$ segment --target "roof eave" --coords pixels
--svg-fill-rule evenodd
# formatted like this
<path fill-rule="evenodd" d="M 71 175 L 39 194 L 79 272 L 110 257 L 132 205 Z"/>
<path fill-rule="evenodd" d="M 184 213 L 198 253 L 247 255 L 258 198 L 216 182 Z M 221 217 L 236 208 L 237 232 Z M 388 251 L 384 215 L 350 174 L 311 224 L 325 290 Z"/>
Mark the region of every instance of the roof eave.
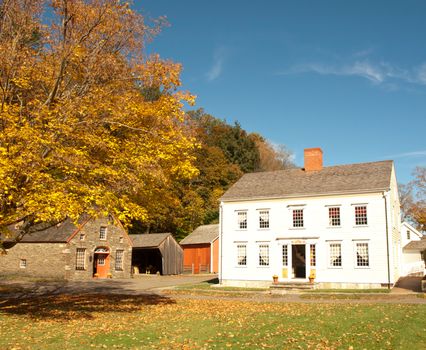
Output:
<path fill-rule="evenodd" d="M 279 199 L 298 198 L 315 197 L 319 197 L 337 195 L 344 195 L 359 194 L 374 193 L 385 192 L 390 190 L 390 186 L 385 188 L 378 188 L 365 190 L 359 191 L 361 190 L 351 191 L 339 191 L 323 193 L 298 194 L 275 196 L 266 196 L 250 197 L 246 197 L 236 198 L 238 197 L 230 198 L 225 198 L 225 200 L 222 196 L 219 200 L 222 202 L 232 202 L 245 201 L 262 200 Z"/>

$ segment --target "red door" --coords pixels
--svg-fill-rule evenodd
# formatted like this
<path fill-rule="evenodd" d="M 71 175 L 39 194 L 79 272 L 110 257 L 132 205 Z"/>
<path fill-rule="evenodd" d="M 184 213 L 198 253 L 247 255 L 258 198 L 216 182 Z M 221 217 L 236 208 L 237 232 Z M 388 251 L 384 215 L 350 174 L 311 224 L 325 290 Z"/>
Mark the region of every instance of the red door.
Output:
<path fill-rule="evenodd" d="M 96 253 L 94 259 L 94 265 L 95 275 L 96 273 L 98 278 L 107 278 L 110 271 L 110 257 L 109 253 Z"/>

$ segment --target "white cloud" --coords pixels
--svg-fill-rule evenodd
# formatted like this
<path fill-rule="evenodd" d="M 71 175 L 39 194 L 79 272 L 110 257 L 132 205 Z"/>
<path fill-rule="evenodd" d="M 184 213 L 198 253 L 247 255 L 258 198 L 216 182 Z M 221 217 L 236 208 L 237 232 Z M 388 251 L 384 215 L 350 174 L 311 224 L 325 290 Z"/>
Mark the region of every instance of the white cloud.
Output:
<path fill-rule="evenodd" d="M 225 48 L 222 47 L 215 50 L 213 58 L 213 64 L 210 69 L 206 74 L 206 77 L 208 81 L 213 81 L 219 77 L 221 75 L 226 57 L 226 52 Z"/>
<path fill-rule="evenodd" d="M 425 157 L 426 155 L 426 150 L 419 150 L 421 151 L 416 151 L 400 153 L 386 156 L 383 158 L 402 158 L 421 157 Z"/>
<path fill-rule="evenodd" d="M 395 87 L 397 82 L 402 82 L 414 84 L 426 85 L 426 62 L 417 67 L 410 69 L 404 69 L 386 62 L 374 63 L 369 60 L 357 60 L 347 64 L 337 64 L 311 63 L 296 65 L 279 73 L 281 75 L 297 74 L 313 72 L 314 73 L 324 75 L 349 76 L 356 76 L 364 78 L 375 84 L 379 84 L 386 83 L 386 84 Z"/>

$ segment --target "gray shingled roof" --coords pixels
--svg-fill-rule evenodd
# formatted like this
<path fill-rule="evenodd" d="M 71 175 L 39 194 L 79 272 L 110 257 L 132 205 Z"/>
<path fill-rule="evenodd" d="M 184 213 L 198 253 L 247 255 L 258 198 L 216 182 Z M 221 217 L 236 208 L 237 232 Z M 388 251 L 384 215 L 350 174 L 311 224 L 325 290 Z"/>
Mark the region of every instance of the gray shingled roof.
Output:
<path fill-rule="evenodd" d="M 55 242 L 66 242 L 70 236 L 74 233 L 77 227 L 71 219 L 67 219 L 62 222 L 57 224 L 51 224 L 45 223 L 39 224 L 33 227 L 29 233 L 25 235 L 21 238 L 20 242 L 32 243 Z M 12 242 L 15 240 L 18 234 L 18 229 L 9 225 L 10 234 L 7 238 L 3 236 L 3 238 L 6 238 L 5 241 Z M 81 223 L 82 219 L 78 221 Z"/>
<path fill-rule="evenodd" d="M 225 201 L 258 199 L 267 198 L 277 198 L 299 196 L 328 194 L 375 190 L 385 190 L 390 187 L 390 183 L 393 161 L 388 160 L 376 162 L 324 167 L 321 171 L 305 172 L 304 169 L 296 168 L 277 171 L 253 173 L 246 174 L 238 181 L 222 196 L 221 200 Z"/>
<path fill-rule="evenodd" d="M 219 235 L 219 224 L 214 224 L 212 225 L 203 225 L 198 227 L 189 235 L 183 239 L 180 243 L 182 245 L 199 244 L 210 243 L 216 239 Z"/>
<path fill-rule="evenodd" d="M 417 250 L 421 251 L 426 250 L 426 238 L 424 235 L 421 240 L 417 241 L 412 241 L 405 245 L 403 249 L 408 250 Z"/>
<path fill-rule="evenodd" d="M 153 233 L 151 234 L 135 234 L 129 235 L 133 243 L 133 248 L 155 248 L 160 246 L 161 244 L 171 233 Z"/>

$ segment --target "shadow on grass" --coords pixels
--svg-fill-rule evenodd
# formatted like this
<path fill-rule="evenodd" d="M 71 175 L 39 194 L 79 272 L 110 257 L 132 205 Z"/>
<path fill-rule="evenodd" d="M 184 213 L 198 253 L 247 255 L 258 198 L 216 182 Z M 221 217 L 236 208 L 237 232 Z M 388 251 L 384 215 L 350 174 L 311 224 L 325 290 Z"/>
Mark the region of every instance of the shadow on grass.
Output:
<path fill-rule="evenodd" d="M 115 312 L 125 312 L 127 313 L 140 311 L 142 305 L 162 305 L 175 304 L 175 300 L 170 298 L 153 294 L 141 295 L 111 295 L 97 294 L 69 295 L 64 294 L 60 295 L 47 295 L 18 298 L 11 298 L 0 301 L 0 314 L 24 315 L 36 319 L 53 319 L 61 321 L 80 319 L 94 319 L 93 313 L 98 312 Z"/>

